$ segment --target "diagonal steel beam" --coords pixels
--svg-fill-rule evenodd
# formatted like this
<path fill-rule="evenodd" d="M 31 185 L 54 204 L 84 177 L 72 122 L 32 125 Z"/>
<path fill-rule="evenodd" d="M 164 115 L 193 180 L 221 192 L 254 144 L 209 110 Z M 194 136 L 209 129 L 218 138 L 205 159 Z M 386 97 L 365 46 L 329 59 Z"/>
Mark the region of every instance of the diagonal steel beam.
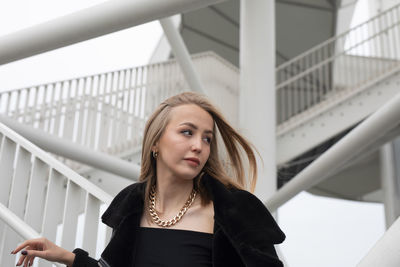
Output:
<path fill-rule="evenodd" d="M 225 0 L 137 0 L 110 0 L 95 6 L 87 8 L 77 12 L 25 29 L 0 37 L 0 65 L 49 51 L 121 30 L 173 15 L 178 13 L 182 13 L 201 8 L 225 1 Z"/>
<path fill-rule="evenodd" d="M 180 66 L 186 80 L 193 91 L 203 94 L 206 94 L 202 85 L 198 74 L 195 69 L 188 50 L 184 42 L 182 37 L 178 31 L 173 24 L 172 18 L 165 18 L 160 20 L 160 23 L 172 49 L 172 51 L 176 58 L 178 63 Z"/>
<path fill-rule="evenodd" d="M 240 22 L 238 22 L 233 18 L 226 14 L 216 7 L 214 6 L 210 6 L 209 9 L 213 11 L 225 20 L 231 24 L 238 29 L 240 28 Z"/>
<path fill-rule="evenodd" d="M 329 177 L 339 168 L 349 160 L 378 138 L 397 126 L 400 122 L 400 93 L 367 118 L 317 159 L 310 164 L 306 168 L 274 194 L 265 204 L 271 211 L 274 211 L 299 193 L 312 187 Z"/>
<path fill-rule="evenodd" d="M 321 11 L 332 12 L 333 10 L 333 9 L 321 6 L 310 4 L 299 2 L 292 1 L 286 0 L 277 0 L 276 3 L 290 5 L 295 6 L 312 9 Z"/>
<path fill-rule="evenodd" d="M 394 267 L 399 266 L 400 258 L 400 246 L 398 245 L 400 240 L 400 218 L 398 218 L 392 225 L 378 241 L 364 257 L 357 265 L 357 267 L 373 267 L 377 266 Z"/>

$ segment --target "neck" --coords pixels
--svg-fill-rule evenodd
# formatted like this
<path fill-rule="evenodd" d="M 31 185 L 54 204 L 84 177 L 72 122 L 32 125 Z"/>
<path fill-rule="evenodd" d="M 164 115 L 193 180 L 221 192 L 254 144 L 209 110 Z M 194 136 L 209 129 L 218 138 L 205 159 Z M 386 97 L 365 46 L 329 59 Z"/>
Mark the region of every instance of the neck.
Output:
<path fill-rule="evenodd" d="M 184 205 L 193 189 L 193 180 L 187 180 L 175 179 L 172 177 L 157 177 L 156 194 L 156 209 L 159 215 L 163 215 L 168 216 L 177 213 Z"/>

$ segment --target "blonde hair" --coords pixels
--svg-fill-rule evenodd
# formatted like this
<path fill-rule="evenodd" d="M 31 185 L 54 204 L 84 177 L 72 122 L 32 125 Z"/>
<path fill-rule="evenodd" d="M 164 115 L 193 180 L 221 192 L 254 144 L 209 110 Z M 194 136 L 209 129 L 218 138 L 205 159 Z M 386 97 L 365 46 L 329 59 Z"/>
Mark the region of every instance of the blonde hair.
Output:
<path fill-rule="evenodd" d="M 192 92 L 185 92 L 169 98 L 162 102 L 149 118 L 145 126 L 143 138 L 142 149 L 140 182 L 148 181 L 145 191 L 145 199 L 148 199 L 151 186 L 156 183 L 156 161 L 152 156 L 152 148 L 160 138 L 169 122 L 171 110 L 175 107 L 187 104 L 194 104 L 200 107 L 209 113 L 214 121 L 214 132 L 217 136 L 216 127 L 224 143 L 232 170 L 225 171 L 227 164 L 223 164 L 218 151 L 217 139 L 215 135 L 211 143 L 210 154 L 208 160 L 199 174 L 194 181 L 194 185 L 201 197 L 202 206 L 208 204 L 210 200 L 210 196 L 200 182 L 202 175 L 207 174 L 218 180 L 228 187 L 232 187 L 246 190 L 250 183 L 250 191 L 254 193 L 257 177 L 257 165 L 254 152 L 251 144 L 233 128 L 229 124 L 222 114 L 217 109 L 205 96 Z M 244 173 L 245 167 L 242 158 L 242 151 L 244 151 L 248 159 L 249 175 L 247 180 Z M 233 177 L 229 177 L 228 173 L 232 173 Z"/>

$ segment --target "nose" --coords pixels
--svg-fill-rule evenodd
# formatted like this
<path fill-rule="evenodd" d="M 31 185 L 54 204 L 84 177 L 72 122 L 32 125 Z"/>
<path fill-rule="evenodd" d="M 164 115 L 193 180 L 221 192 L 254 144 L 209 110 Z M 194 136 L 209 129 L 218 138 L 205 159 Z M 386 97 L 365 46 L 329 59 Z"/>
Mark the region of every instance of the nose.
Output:
<path fill-rule="evenodd" d="M 199 138 L 193 138 L 192 141 L 193 139 L 192 146 L 192 151 L 194 151 L 198 153 L 200 153 L 202 149 L 202 142 L 201 137 L 197 137 Z"/>

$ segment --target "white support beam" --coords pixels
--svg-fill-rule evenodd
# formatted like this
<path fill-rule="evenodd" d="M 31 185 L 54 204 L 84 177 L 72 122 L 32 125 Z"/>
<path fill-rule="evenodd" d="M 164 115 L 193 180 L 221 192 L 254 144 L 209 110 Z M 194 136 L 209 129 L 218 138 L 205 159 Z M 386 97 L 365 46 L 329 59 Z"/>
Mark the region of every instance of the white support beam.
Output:
<path fill-rule="evenodd" d="M 383 196 L 385 212 L 385 216 L 386 228 L 388 229 L 399 216 L 400 199 L 400 195 L 398 182 L 396 173 L 394 151 L 394 147 L 392 142 L 389 142 L 381 147 L 380 152 L 381 179 L 382 183 Z"/>
<path fill-rule="evenodd" d="M 72 142 L 49 134 L 41 130 L 32 128 L 31 126 L 27 126 L 5 116 L 0 116 L 0 122 L 3 123 L 13 130 L 43 149 L 49 152 L 95 167 L 130 179 L 137 180 L 140 173 L 140 167 L 136 165 L 104 153 L 99 152 Z"/>
<path fill-rule="evenodd" d="M 398 267 L 400 262 L 400 245 L 399 247 L 400 239 L 400 219 L 399 217 L 378 241 L 356 267 L 374 267 L 378 266 L 391 267 Z"/>
<path fill-rule="evenodd" d="M 240 84 L 239 111 L 239 129 L 255 146 L 258 150 L 263 160 L 263 164 L 259 162 L 258 175 L 258 179 L 255 194 L 258 198 L 264 201 L 273 195 L 277 188 L 276 180 L 276 123 L 275 96 L 276 92 L 275 87 L 275 1 L 255 0 L 241 0 L 240 11 Z"/>
<path fill-rule="evenodd" d="M 378 138 L 398 125 L 400 114 L 400 94 L 398 94 L 361 123 L 349 133 L 318 158 L 309 165 L 301 172 L 289 182 L 286 184 L 265 203 L 268 208 L 273 211 L 301 192 L 308 189 L 324 180 L 349 160 L 358 154 L 363 148 L 367 146 Z"/>
<path fill-rule="evenodd" d="M 180 34 L 175 27 L 173 21 L 171 17 L 168 18 L 160 19 L 160 23 L 166 36 L 179 65 L 180 65 L 182 72 L 192 91 L 199 92 L 197 93 L 205 94 L 204 90 L 199 77 L 195 69 L 189 53 L 187 48 Z"/>
<path fill-rule="evenodd" d="M 224 1 L 224 0 L 139 0 L 133 1 L 129 0 L 110 0 L 105 2 L 59 18 L 10 34 L 0 37 L 0 65 L 73 44 L 128 28 L 173 15 L 177 13 L 182 13 L 201 8 Z"/>

